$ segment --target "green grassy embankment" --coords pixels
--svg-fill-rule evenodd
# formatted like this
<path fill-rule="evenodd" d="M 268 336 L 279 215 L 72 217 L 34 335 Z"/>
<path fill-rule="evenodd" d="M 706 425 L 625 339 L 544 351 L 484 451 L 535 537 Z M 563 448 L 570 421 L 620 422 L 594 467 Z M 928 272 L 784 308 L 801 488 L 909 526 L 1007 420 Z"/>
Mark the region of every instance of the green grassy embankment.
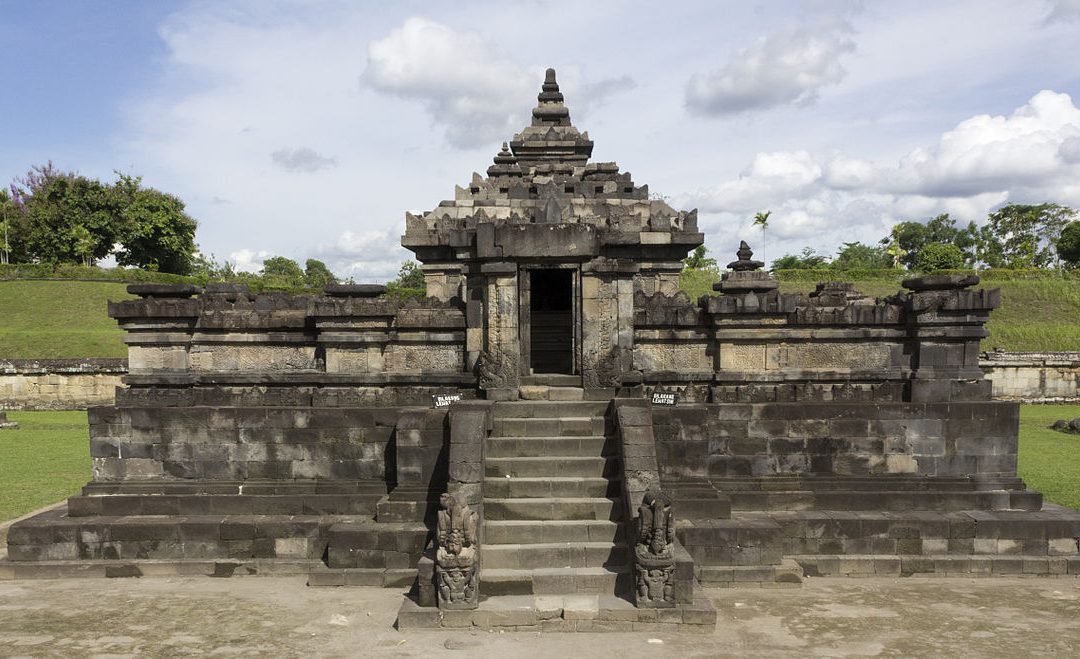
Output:
<path fill-rule="evenodd" d="M 107 302 L 133 298 L 126 291 L 126 284 L 106 282 L 62 281 L 0 281 L 0 358 L 11 359 L 113 357 L 125 358 L 128 351 L 123 342 L 123 333 L 107 314 Z"/>
<path fill-rule="evenodd" d="M 20 428 L 0 430 L 0 521 L 11 519 L 61 500 L 75 493 L 90 480 L 91 472 L 87 415 L 85 411 L 58 411 L 54 412 L 7 412 L 8 420 L 19 422 Z"/>

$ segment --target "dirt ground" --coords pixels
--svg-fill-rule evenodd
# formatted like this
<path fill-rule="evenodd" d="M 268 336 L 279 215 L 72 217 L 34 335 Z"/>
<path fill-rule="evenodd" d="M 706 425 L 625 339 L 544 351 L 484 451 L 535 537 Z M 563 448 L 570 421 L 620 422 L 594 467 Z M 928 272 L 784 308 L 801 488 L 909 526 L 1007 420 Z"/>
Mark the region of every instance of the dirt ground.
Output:
<path fill-rule="evenodd" d="M 0 656 L 157 656 L 203 654 L 281 656 L 427 656 L 441 653 L 486 656 L 611 657 L 793 655 L 850 656 L 894 655 L 973 656 L 1077 655 L 1080 651 L 1080 578 L 1003 579 L 809 579 L 801 589 L 707 589 L 718 611 L 718 623 L 712 636 L 665 633 L 493 633 L 478 631 L 397 632 L 393 626 L 402 590 L 372 588 L 307 588 L 302 578 L 221 578 L 0 581 Z"/>

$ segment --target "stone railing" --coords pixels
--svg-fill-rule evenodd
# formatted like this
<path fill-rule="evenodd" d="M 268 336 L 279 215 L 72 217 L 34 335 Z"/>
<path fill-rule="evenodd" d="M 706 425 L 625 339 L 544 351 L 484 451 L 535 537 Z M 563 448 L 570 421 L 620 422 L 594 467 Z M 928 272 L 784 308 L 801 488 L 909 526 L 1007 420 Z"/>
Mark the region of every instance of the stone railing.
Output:
<path fill-rule="evenodd" d="M 443 609 L 475 609 L 479 602 L 479 579 L 483 533 L 483 503 L 484 447 L 492 426 L 492 401 L 466 401 L 453 404 L 449 413 L 450 434 L 448 456 L 449 475 L 446 492 L 441 496 L 434 547 L 420 561 L 418 568 L 418 603 L 422 606 L 437 606 Z"/>
<path fill-rule="evenodd" d="M 623 470 L 622 497 L 627 530 L 633 541 L 632 553 L 635 605 L 640 608 L 666 608 L 693 602 L 694 561 L 676 539 L 673 500 L 661 489 L 651 411 L 648 401 L 637 399 L 616 399 L 613 405 L 618 430 L 619 452 Z"/>
<path fill-rule="evenodd" d="M 990 312 L 1001 302 L 998 289 L 969 289 L 978 279 L 957 277 L 927 277 L 904 280 L 910 291 L 875 300 L 858 292 L 849 284 L 825 282 L 810 294 L 778 293 L 777 282 L 762 271 L 735 271 L 717 286 L 721 295 L 703 296 L 696 304 L 683 294 L 634 295 L 634 365 L 648 393 L 654 390 L 677 393 L 687 402 L 736 403 L 858 401 L 902 402 L 940 402 L 990 399 L 990 387 L 979 368 L 978 349 Z"/>
<path fill-rule="evenodd" d="M 1080 402 L 1080 351 L 1026 352 L 993 351 L 980 353 L 979 364 L 991 384 L 994 398 L 1035 402 Z"/>
<path fill-rule="evenodd" d="M 100 405 L 111 405 L 114 401 L 116 388 L 122 384 L 122 378 L 128 371 L 127 359 L 20 359 L 0 360 L 0 409 L 19 410 L 56 410 L 79 409 Z"/>

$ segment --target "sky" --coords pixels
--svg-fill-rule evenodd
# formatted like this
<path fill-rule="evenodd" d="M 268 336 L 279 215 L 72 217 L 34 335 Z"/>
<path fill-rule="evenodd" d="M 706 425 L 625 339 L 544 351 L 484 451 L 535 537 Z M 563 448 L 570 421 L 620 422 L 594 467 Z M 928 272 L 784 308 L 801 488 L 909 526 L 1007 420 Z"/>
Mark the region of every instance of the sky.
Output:
<path fill-rule="evenodd" d="M 808 247 L 831 256 L 844 241 L 877 242 L 899 220 L 925 220 L 945 211 L 961 223 L 985 221 L 987 213 L 1006 203 L 1060 203 L 1080 208 L 1080 0 L 864 2 L 554 0 L 422 2 L 280 1 L 0 0 L 0 58 L 7 72 L 0 98 L 0 179 L 6 182 L 45 162 L 91 177 L 114 181 L 116 171 L 143 176 L 144 184 L 179 196 L 199 223 L 196 239 L 203 253 L 256 272 L 268 256 L 323 259 L 338 275 L 362 282 L 391 280 L 410 253 L 399 246 L 406 212 L 428 211 L 488 166 L 502 143 L 527 124 L 546 67 L 555 67 L 575 125 L 595 141 L 593 161 L 613 161 L 679 210 L 697 208 L 709 251 L 723 263 L 744 238 L 767 260 Z M 751 225 L 755 212 L 772 211 L 765 234 Z"/>

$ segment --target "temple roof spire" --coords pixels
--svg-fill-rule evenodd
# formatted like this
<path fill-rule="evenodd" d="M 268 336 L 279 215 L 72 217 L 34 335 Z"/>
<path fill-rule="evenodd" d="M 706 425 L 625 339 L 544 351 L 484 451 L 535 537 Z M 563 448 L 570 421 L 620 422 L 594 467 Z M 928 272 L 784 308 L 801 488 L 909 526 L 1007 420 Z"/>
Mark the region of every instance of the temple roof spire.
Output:
<path fill-rule="evenodd" d="M 574 165 L 583 165 L 592 154 L 593 143 L 586 133 L 582 134 L 573 125 L 553 68 L 547 68 L 540 92 L 537 97 L 538 105 L 533 109 L 531 125 L 516 135 L 509 144 L 523 169 L 544 163 Z"/>

